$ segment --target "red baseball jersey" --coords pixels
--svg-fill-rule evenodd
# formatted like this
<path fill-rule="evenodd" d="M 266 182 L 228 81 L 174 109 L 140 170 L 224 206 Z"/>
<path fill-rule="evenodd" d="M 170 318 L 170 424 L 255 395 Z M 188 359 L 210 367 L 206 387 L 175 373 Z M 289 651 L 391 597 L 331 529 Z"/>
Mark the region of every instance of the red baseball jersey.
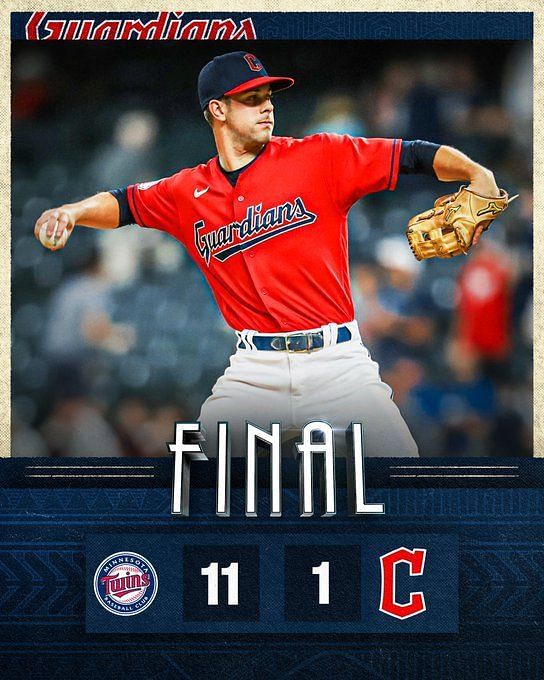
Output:
<path fill-rule="evenodd" d="M 354 202 L 367 194 L 396 187 L 402 140 L 355 138 L 346 135 L 318 134 L 301 139 L 274 136 L 256 160 L 240 174 L 236 186 L 232 186 L 222 172 L 215 157 L 206 163 L 151 183 L 130 185 L 127 192 L 130 208 L 138 224 L 167 232 L 183 244 L 206 277 L 226 322 L 235 330 L 249 329 L 267 333 L 309 329 L 333 322 L 341 324 L 354 318 L 348 267 L 347 213 Z"/>

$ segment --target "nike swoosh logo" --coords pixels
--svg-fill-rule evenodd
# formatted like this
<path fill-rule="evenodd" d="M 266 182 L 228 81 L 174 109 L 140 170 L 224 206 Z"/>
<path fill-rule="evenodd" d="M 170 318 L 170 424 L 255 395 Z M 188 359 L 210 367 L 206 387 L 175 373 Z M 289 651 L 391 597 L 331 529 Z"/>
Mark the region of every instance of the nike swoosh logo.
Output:
<path fill-rule="evenodd" d="M 201 190 L 195 188 L 194 193 L 194 198 L 198 198 L 204 194 L 209 190 L 209 186 Z"/>

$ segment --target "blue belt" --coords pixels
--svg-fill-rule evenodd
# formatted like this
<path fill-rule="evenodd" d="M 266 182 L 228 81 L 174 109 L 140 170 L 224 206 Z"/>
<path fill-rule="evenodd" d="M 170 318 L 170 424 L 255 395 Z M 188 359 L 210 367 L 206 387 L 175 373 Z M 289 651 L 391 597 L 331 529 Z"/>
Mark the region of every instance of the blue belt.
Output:
<path fill-rule="evenodd" d="M 323 331 L 314 331 L 305 333 L 295 333 L 283 336 L 261 335 L 255 334 L 251 339 L 252 346 L 258 350 L 269 351 L 310 352 L 324 347 L 324 338 Z M 339 326 L 338 330 L 336 344 L 352 340 L 352 332 L 345 326 Z M 249 349 L 249 343 L 240 338 L 238 345 L 238 349 Z"/>

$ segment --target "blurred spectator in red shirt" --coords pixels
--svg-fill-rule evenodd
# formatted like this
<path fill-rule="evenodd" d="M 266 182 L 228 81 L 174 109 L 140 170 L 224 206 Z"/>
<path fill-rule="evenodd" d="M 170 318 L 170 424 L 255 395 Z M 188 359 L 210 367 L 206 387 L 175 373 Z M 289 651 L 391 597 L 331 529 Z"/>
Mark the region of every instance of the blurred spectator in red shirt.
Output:
<path fill-rule="evenodd" d="M 512 331 L 511 302 L 512 265 L 501 250 L 496 245 L 482 241 L 478 248 L 473 250 L 470 257 L 461 271 L 458 286 L 459 293 L 458 297 L 457 314 L 456 339 L 464 351 L 477 357 L 494 360 L 504 359 L 510 347 Z"/>

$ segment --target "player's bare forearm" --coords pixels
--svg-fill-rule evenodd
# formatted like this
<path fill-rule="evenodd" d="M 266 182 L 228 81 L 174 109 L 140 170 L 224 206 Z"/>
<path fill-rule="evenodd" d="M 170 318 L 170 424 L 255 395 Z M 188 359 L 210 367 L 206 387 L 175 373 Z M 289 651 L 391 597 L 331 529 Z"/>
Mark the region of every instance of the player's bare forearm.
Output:
<path fill-rule="evenodd" d="M 477 163 L 460 151 L 448 146 L 441 146 L 436 152 L 433 164 L 434 171 L 438 179 L 442 181 L 458 181 L 469 182 L 469 188 L 479 194 L 492 197 L 499 197 L 499 191 L 492 171 Z"/>
<path fill-rule="evenodd" d="M 113 229 L 119 225 L 119 206 L 115 197 L 110 192 L 102 192 L 78 202 L 67 204 L 45 211 L 36 222 L 34 232 L 36 237 L 46 247 L 52 250 L 63 248 L 76 225 L 84 226 L 101 229 Z"/>
<path fill-rule="evenodd" d="M 110 192 L 102 192 L 79 202 L 62 206 L 71 211 L 72 211 L 76 225 L 86 226 L 101 229 L 109 229 L 116 228 L 119 224 L 119 205 L 117 200 Z"/>

